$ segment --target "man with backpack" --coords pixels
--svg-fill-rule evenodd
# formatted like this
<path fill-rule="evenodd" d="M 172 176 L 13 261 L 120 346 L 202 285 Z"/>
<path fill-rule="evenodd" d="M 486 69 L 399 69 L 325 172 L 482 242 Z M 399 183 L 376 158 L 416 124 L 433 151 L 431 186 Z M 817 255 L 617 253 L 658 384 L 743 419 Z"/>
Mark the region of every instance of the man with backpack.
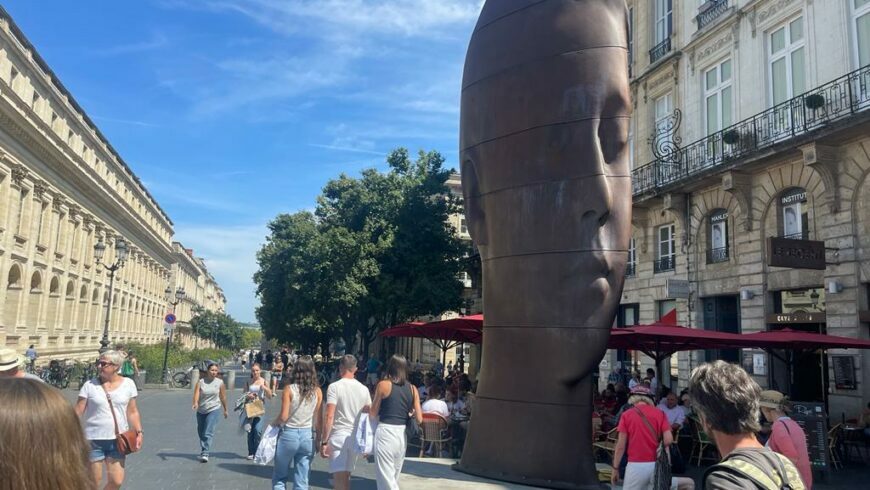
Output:
<path fill-rule="evenodd" d="M 738 490 L 749 489 L 772 490 L 805 490 L 805 486 L 797 469 L 789 459 L 761 445 L 755 435 L 760 429 L 759 421 L 761 388 L 740 366 L 722 361 L 717 361 L 694 368 L 689 383 L 689 393 L 694 411 L 698 414 L 703 429 L 714 441 L 722 457 L 722 461 L 710 467 L 704 474 L 703 487 L 707 490 Z"/>

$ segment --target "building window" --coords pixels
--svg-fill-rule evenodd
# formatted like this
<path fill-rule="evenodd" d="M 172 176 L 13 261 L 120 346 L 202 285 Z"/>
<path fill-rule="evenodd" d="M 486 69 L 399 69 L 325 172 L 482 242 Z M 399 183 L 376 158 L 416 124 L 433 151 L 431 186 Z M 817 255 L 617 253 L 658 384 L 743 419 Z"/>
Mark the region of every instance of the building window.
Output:
<path fill-rule="evenodd" d="M 859 68 L 870 64 L 870 0 L 851 0 L 853 11 L 854 26 L 853 27 L 854 34 L 855 54 L 858 66 L 855 68 Z"/>
<path fill-rule="evenodd" d="M 659 227 L 657 231 L 657 237 L 658 241 L 657 248 L 657 260 L 655 264 L 654 272 L 662 272 L 675 270 L 675 225 L 670 224 Z"/>
<path fill-rule="evenodd" d="M 783 238 L 798 239 L 808 239 L 808 211 L 806 191 L 802 188 L 791 188 L 782 193 L 780 199 L 781 217 L 782 221 L 781 226 Z"/>
<path fill-rule="evenodd" d="M 803 18 L 799 17 L 788 22 L 770 33 L 768 41 L 769 47 L 769 61 L 771 96 L 773 105 L 779 104 L 805 91 L 805 46 Z"/>
<path fill-rule="evenodd" d="M 627 260 L 625 276 L 628 277 L 632 277 L 636 275 L 636 243 L 634 238 L 630 238 L 629 244 Z"/>
<path fill-rule="evenodd" d="M 48 207 L 46 203 L 41 203 L 39 213 L 37 235 L 37 239 L 36 243 L 39 245 L 43 245 L 42 239 L 43 235 L 42 236 L 44 222 L 46 211 Z"/>
<path fill-rule="evenodd" d="M 659 134 L 665 132 L 669 119 L 673 112 L 673 99 L 671 93 L 668 93 L 654 100 L 654 125 L 656 133 Z"/>
<path fill-rule="evenodd" d="M 728 225 L 727 227 L 728 213 L 726 209 L 716 209 L 710 214 L 709 241 L 710 245 L 707 254 L 707 264 L 716 263 L 727 262 L 729 258 L 728 239 Z"/>
<path fill-rule="evenodd" d="M 10 81 L 9 84 L 13 91 L 15 90 L 15 86 L 19 73 L 17 69 L 13 66 L 11 69 Z"/>
<path fill-rule="evenodd" d="M 22 188 L 20 191 L 19 198 L 16 221 L 16 234 L 22 235 L 23 222 L 26 203 L 27 203 L 28 191 Z"/>
<path fill-rule="evenodd" d="M 672 299 L 668 299 L 666 300 L 662 300 L 657 302 L 657 320 L 661 320 L 666 317 L 670 314 L 675 314 L 676 306 L 676 300 Z"/>
<path fill-rule="evenodd" d="M 658 44 L 669 38 L 672 31 L 672 17 L 673 11 L 672 4 L 672 0 L 653 0 L 655 4 L 655 24 L 654 28 L 655 36 L 655 44 Z"/>
<path fill-rule="evenodd" d="M 704 73 L 704 79 L 703 83 L 705 102 L 705 114 L 706 134 L 711 134 L 722 130 L 732 124 L 732 110 L 731 59 L 722 62 Z"/>

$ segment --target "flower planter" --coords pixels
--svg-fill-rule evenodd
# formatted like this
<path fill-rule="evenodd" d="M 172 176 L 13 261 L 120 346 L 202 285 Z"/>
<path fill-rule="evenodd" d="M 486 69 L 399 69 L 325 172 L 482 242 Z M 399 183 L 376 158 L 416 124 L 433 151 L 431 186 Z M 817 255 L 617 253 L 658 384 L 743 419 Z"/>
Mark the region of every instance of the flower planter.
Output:
<path fill-rule="evenodd" d="M 816 110 L 822 108 L 825 103 L 824 97 L 820 94 L 812 94 L 805 97 L 804 101 L 806 107 L 812 110 Z"/>

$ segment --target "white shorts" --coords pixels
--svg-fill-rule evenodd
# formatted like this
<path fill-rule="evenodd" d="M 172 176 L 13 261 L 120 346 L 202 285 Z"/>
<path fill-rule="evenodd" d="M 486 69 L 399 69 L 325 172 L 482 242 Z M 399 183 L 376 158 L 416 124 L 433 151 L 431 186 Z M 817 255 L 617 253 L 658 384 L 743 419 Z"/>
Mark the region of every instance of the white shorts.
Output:
<path fill-rule="evenodd" d="M 626 465 L 625 477 L 622 488 L 625 490 L 652 490 L 655 471 L 655 462 L 631 462 Z M 677 490 L 678 478 L 672 478 L 670 489 Z"/>
<path fill-rule="evenodd" d="M 359 455 L 354 439 L 352 431 L 343 430 L 337 431 L 333 430 L 329 438 L 329 444 L 331 451 L 329 459 L 329 473 L 346 472 L 351 472 L 354 470 L 356 461 Z"/>

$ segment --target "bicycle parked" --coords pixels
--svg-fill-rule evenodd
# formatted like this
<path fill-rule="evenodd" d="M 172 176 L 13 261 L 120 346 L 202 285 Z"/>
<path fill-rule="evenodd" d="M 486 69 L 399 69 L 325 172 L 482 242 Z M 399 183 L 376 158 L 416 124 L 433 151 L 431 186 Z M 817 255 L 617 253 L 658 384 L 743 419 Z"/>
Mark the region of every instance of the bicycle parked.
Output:
<path fill-rule="evenodd" d="M 66 366 L 64 362 L 54 359 L 49 362 L 47 367 L 42 369 L 38 375 L 41 379 L 52 386 L 61 389 L 65 389 L 69 386 L 72 370 L 72 366 Z"/>

